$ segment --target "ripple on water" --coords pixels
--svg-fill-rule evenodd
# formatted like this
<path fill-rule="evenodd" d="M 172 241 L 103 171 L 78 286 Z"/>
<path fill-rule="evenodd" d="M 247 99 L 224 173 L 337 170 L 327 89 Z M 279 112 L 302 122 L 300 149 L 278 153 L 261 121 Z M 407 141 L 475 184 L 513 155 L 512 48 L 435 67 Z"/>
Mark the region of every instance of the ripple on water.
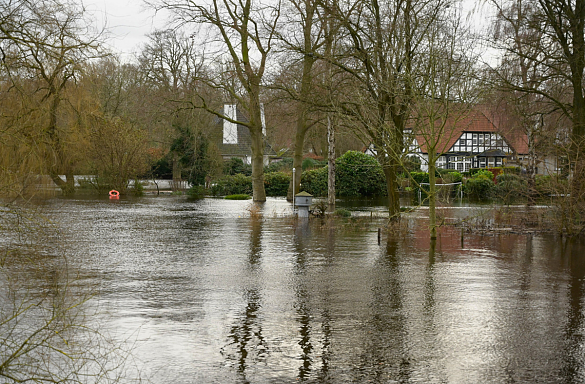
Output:
<path fill-rule="evenodd" d="M 585 249 L 580 242 L 571 247 L 561 247 L 556 239 L 540 236 L 503 235 L 493 236 L 466 235 L 462 245 L 459 232 L 444 227 L 435 252 L 430 255 L 424 210 L 408 217 L 402 230 L 384 235 L 378 245 L 377 228 L 385 224 L 383 217 L 367 217 L 364 206 L 359 217 L 329 226 L 321 220 L 297 221 L 289 217 L 290 205 L 282 199 L 269 199 L 257 215 L 251 215 L 249 202 L 208 199 L 196 201 L 173 197 L 147 198 L 116 202 L 86 199 L 57 200 L 45 208 L 62 229 L 62 240 L 70 260 L 79 272 L 78 285 L 100 286 L 95 299 L 106 310 L 102 320 L 122 334 L 138 334 L 135 353 L 155 382 L 172 383 L 269 383 L 302 381 L 316 383 L 371 382 L 435 382 L 456 383 L 479 382 L 580 382 L 583 378 L 583 293 L 585 289 Z M 463 215 L 466 208 L 458 208 L 455 215 Z"/>

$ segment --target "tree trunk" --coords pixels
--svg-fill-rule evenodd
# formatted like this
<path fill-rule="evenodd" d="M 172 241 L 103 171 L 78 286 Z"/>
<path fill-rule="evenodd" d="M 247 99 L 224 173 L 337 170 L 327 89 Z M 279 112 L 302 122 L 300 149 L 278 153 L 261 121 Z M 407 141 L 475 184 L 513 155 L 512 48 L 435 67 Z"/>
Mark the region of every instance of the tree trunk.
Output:
<path fill-rule="evenodd" d="M 64 195 L 70 195 L 74 193 L 74 186 L 69 177 L 66 176 L 66 180 L 65 181 L 54 171 L 48 171 L 49 175 L 53 182 L 60 188 Z M 71 180 L 73 179 L 71 176 Z"/>
<path fill-rule="evenodd" d="M 252 142 L 251 146 L 252 154 L 252 178 L 253 200 L 255 202 L 266 202 L 266 197 L 263 174 L 264 144 L 261 125 L 259 133 L 257 128 L 256 130 L 250 129 L 250 131 Z"/>
<path fill-rule="evenodd" d="M 335 212 L 335 193 L 336 195 L 335 186 L 335 130 L 330 118 L 328 115 L 327 119 L 328 123 L 328 130 L 327 134 L 328 138 L 328 212 Z"/>
<path fill-rule="evenodd" d="M 388 209 L 390 221 L 396 221 L 400 219 L 400 204 L 399 199 L 397 178 L 396 167 L 390 164 L 386 164 L 382 167 L 386 178 L 386 182 L 388 195 Z"/>
<path fill-rule="evenodd" d="M 52 164 L 48 165 L 49 170 L 48 171 L 49 175 L 53 181 L 61 190 L 64 195 L 71 195 L 75 192 L 74 183 L 73 170 L 66 170 L 66 181 L 62 180 L 58 174 L 59 170 L 63 163 L 65 158 L 64 152 L 59 135 L 57 131 L 57 113 L 60 103 L 60 97 L 57 95 L 53 95 L 53 99 L 50 106 L 50 110 L 49 121 L 46 132 L 50 143 L 51 143 L 51 148 L 54 153 L 55 160 Z M 56 93 L 55 89 L 51 87 L 51 93 Z"/>
<path fill-rule="evenodd" d="M 434 150 L 429 150 L 429 163 L 428 161 L 429 169 L 429 223 L 430 237 L 432 241 L 437 239 L 436 209 L 436 180 L 435 173 L 436 169 L 435 160 L 435 156 L 431 155 Z"/>
<path fill-rule="evenodd" d="M 181 179 L 181 169 L 179 161 L 179 157 L 177 153 L 173 151 L 172 173 L 172 182 L 173 190 L 178 190 L 180 189 Z"/>
<path fill-rule="evenodd" d="M 299 193 L 300 189 L 302 170 L 302 164 L 303 148 L 307 130 L 305 129 L 300 129 L 297 126 L 297 131 L 295 137 L 295 142 L 293 160 L 293 168 L 296 170 L 295 175 L 295 181 L 291 177 L 291 182 L 287 194 L 287 200 L 292 201 L 294 197 L 292 194 L 294 189 L 295 193 Z M 293 190 L 293 182 L 295 183 Z"/>
<path fill-rule="evenodd" d="M 247 90 L 249 97 L 249 123 L 248 127 L 251 138 L 252 166 L 252 178 L 253 202 L 266 202 L 266 196 L 264 182 L 264 147 L 265 149 L 262 121 L 262 110 L 260 102 L 260 77 L 254 74 L 249 64 L 246 64 L 246 70 L 248 74 L 249 84 L 249 89 Z"/>

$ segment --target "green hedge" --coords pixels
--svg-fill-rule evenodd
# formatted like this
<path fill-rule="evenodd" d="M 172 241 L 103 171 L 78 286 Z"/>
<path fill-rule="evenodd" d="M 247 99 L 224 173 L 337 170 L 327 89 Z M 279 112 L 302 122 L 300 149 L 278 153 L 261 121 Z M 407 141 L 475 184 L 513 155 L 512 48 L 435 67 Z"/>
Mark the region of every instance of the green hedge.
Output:
<path fill-rule="evenodd" d="M 303 172 L 301 176 L 301 191 L 305 191 L 310 194 L 314 196 L 327 196 L 328 192 L 328 167 L 322 167 L 324 168 L 315 169 Z"/>
<path fill-rule="evenodd" d="M 513 201 L 520 197 L 528 196 L 528 184 L 526 180 L 520 176 L 516 174 L 508 173 L 503 173 L 496 177 L 495 193 L 497 197 L 507 202 Z"/>
<path fill-rule="evenodd" d="M 475 173 L 473 177 L 467 180 L 467 181 L 464 185 L 464 192 L 470 196 L 479 199 L 488 199 L 492 197 L 494 193 L 493 173 L 489 171 L 485 170 L 480 170 Z"/>
<path fill-rule="evenodd" d="M 211 191 L 212 195 L 217 196 L 222 196 L 238 194 L 252 194 L 252 183 L 251 176 L 246 176 L 242 174 L 237 174 L 233 175 L 227 175 L 222 177 L 216 181 L 215 185 L 212 186 Z"/>
<path fill-rule="evenodd" d="M 358 151 L 348 151 L 336 160 L 336 193 L 340 196 L 372 196 L 387 195 L 385 176 L 381 166 L 375 158 Z"/>
<path fill-rule="evenodd" d="M 293 166 L 293 158 L 283 158 L 282 160 L 275 162 L 271 163 L 263 168 L 265 173 L 282 172 L 289 172 L 292 170 Z"/>
<path fill-rule="evenodd" d="M 265 173 L 264 176 L 265 191 L 267 196 L 286 196 L 289 186 L 291 179 L 291 175 L 283 172 L 273 172 L 269 173 Z"/>
<path fill-rule="evenodd" d="M 378 196 L 387 194 L 385 177 L 381 167 L 375 158 L 357 151 L 349 151 L 336 160 L 336 196 Z M 301 177 L 301 191 L 305 191 L 315 196 L 326 196 L 328 192 L 328 167 L 304 171 Z"/>
<path fill-rule="evenodd" d="M 239 158 L 231 158 L 228 160 L 224 161 L 223 173 L 226 175 L 232 175 L 242 174 L 246 176 L 251 176 L 252 170 L 252 166 L 249 164 L 244 164 L 243 160 Z"/>
<path fill-rule="evenodd" d="M 241 174 L 236 174 L 234 175 L 227 175 L 220 178 L 211 189 L 211 194 L 215 196 L 240 195 L 245 194 L 252 195 L 252 177 Z M 274 172 L 264 174 L 264 180 L 266 195 L 269 196 L 286 196 L 291 177 L 289 174 L 282 172 Z"/>

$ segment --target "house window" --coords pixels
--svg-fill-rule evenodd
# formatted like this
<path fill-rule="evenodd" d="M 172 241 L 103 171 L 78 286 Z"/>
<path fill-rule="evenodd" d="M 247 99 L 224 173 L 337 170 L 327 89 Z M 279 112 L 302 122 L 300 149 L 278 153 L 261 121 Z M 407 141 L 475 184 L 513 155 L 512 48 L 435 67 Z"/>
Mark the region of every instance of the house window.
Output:
<path fill-rule="evenodd" d="M 471 163 L 467 162 L 465 164 L 465 171 L 469 171 L 469 170 L 471 167 Z"/>
<path fill-rule="evenodd" d="M 485 168 L 486 166 L 486 159 L 484 158 L 480 158 L 479 161 L 479 168 Z"/>
<path fill-rule="evenodd" d="M 459 171 L 463 171 L 463 163 L 459 162 L 458 164 L 457 162 L 457 170 Z"/>
<path fill-rule="evenodd" d="M 455 164 L 454 162 L 450 162 L 448 165 L 448 169 L 455 169 Z"/>
<path fill-rule="evenodd" d="M 478 134 L 473 134 L 473 145 L 477 145 L 478 141 Z"/>

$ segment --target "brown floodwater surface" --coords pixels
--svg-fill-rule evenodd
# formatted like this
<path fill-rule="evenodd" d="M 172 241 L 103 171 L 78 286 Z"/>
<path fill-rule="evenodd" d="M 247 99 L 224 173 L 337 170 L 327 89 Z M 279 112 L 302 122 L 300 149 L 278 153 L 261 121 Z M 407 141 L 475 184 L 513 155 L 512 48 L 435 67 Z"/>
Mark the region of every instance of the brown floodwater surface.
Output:
<path fill-rule="evenodd" d="M 259 210 L 251 209 L 251 202 L 208 199 L 194 201 L 179 197 L 147 197 L 112 201 L 106 198 L 51 199 L 43 208 L 61 230 L 61 238 L 71 268 L 75 269 L 78 285 L 96 288 L 92 303 L 101 308 L 99 319 L 117 338 L 134 340 L 133 361 L 141 376 L 155 383 L 543 383 L 580 383 L 585 381 L 585 325 L 584 321 L 585 247 L 581 241 L 536 234 L 465 234 L 462 242 L 460 229 L 443 227 L 433 253 L 430 249 L 424 210 L 405 215 L 402 225 L 378 238 L 378 230 L 386 220 L 376 214 L 370 217 L 363 206 L 355 219 L 297 221 L 291 217 L 291 205 L 281 199 L 269 199 Z M 487 207 L 468 207 L 445 212 L 454 218 Z"/>

